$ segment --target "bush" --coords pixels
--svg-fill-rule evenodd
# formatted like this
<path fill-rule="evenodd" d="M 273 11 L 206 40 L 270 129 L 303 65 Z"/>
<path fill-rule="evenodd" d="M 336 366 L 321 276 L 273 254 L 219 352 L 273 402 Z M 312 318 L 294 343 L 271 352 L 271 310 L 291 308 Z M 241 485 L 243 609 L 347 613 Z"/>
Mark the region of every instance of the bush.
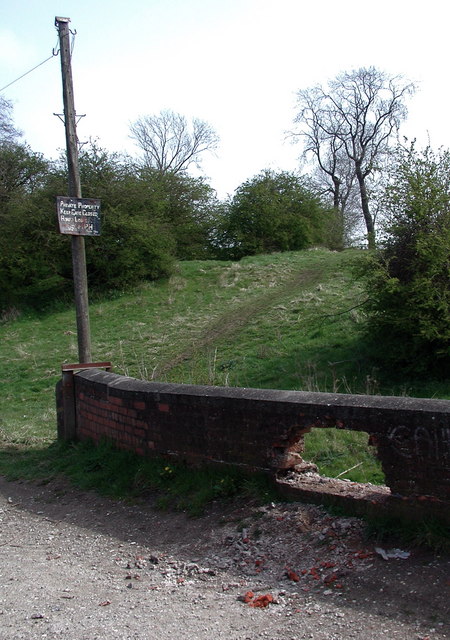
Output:
<path fill-rule="evenodd" d="M 112 207 L 106 210 L 103 215 L 101 235 L 88 241 L 86 247 L 86 255 L 89 286 L 94 291 L 100 291 L 104 289 L 121 289 L 126 286 L 145 280 L 154 280 L 169 275 L 172 271 L 175 243 L 168 229 L 157 222 L 152 221 L 149 216 L 136 216 L 126 212 L 123 207 Z"/>
<path fill-rule="evenodd" d="M 133 173 L 133 167 L 125 160 L 95 148 L 83 153 L 80 162 L 85 197 L 99 197 L 102 202 L 102 228 L 100 237 L 86 239 L 87 272 L 90 289 L 95 292 L 130 286 L 144 279 L 156 279 L 171 274 L 176 242 L 170 227 L 161 216 L 160 203 L 153 190 Z M 42 309 L 59 301 L 71 300 L 73 295 L 71 245 L 69 236 L 59 234 L 57 230 L 55 196 L 65 194 L 67 189 L 67 176 L 63 161 L 46 166 L 45 178 L 39 174 L 39 183 L 24 187 L 19 185 L 12 191 L 0 210 L 2 233 L 0 237 L 0 312 L 14 307 Z M 10 165 L 17 154 L 4 156 Z M 35 158 L 30 155 L 29 166 L 36 164 Z"/>
<path fill-rule="evenodd" d="M 227 247 L 230 257 L 239 259 L 244 256 L 281 251 L 300 250 L 323 242 L 326 211 L 317 197 L 311 192 L 300 178 L 291 173 L 283 172 L 277 174 L 272 171 L 266 170 L 252 179 L 242 184 L 237 190 L 230 204 L 225 233 L 222 237 L 222 243 Z"/>
<path fill-rule="evenodd" d="M 383 248 L 366 261 L 364 276 L 369 297 L 368 310 L 369 337 L 375 342 L 380 359 L 397 368 L 414 372 L 432 371 L 444 375 L 450 374 L 450 154 L 447 150 L 435 153 L 429 148 L 419 153 L 412 144 L 408 149 L 399 149 L 391 171 L 392 183 L 386 190 L 385 209 L 387 215 L 386 236 Z"/>

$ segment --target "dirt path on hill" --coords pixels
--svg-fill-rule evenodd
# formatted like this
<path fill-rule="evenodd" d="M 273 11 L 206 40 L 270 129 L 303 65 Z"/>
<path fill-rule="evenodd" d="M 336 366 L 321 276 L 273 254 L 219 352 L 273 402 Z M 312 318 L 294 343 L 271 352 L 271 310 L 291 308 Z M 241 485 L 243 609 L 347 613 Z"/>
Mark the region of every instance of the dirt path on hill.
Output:
<path fill-rule="evenodd" d="M 157 368 L 156 374 L 159 379 L 181 363 L 194 357 L 196 353 L 203 352 L 208 346 L 233 334 L 249 324 L 251 319 L 285 300 L 288 295 L 293 296 L 300 293 L 302 289 L 321 282 L 323 275 L 322 270 L 317 268 L 309 270 L 303 270 L 298 272 L 282 285 L 266 289 L 259 295 L 246 302 L 234 306 L 229 310 L 224 310 L 220 317 L 205 328 L 189 347 L 175 357 L 160 363 Z"/>
<path fill-rule="evenodd" d="M 331 517 L 318 507 L 296 503 L 223 508 L 218 506 L 202 518 L 190 519 L 185 514 L 156 512 L 150 500 L 140 504 L 125 504 L 73 489 L 64 481 L 53 481 L 47 485 L 8 482 L 0 477 L 0 640 L 111 640 L 177 639 L 276 640 L 342 640 L 350 638 L 369 640 L 425 640 L 450 638 L 450 559 L 412 549 L 395 550 L 387 561 L 381 556 L 391 548 L 377 549 L 365 541 L 363 524 L 356 518 Z"/>

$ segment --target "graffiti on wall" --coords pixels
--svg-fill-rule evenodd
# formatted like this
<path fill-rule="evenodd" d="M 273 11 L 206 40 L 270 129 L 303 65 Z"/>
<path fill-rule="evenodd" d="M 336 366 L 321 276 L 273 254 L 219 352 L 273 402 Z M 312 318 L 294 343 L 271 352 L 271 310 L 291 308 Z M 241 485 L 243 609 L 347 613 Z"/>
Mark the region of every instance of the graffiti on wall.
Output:
<path fill-rule="evenodd" d="M 387 436 L 390 445 L 401 457 L 410 459 L 417 457 L 426 458 L 435 461 L 443 461 L 450 462 L 450 428 L 437 429 L 422 426 L 410 427 L 399 425 L 393 427 L 388 431 Z"/>

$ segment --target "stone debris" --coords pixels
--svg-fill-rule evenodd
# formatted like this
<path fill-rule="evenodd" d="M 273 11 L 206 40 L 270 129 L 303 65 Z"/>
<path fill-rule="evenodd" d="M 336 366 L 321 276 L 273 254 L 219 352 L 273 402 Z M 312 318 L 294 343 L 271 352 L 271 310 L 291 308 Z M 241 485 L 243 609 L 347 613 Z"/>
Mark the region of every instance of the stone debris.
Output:
<path fill-rule="evenodd" d="M 266 594 L 257 596 L 251 591 L 247 591 L 243 596 L 239 596 L 238 599 L 251 607 L 256 608 L 264 608 L 271 604 L 277 602 L 271 594 Z"/>
<path fill-rule="evenodd" d="M 144 640 L 149 637 L 167 640 L 176 636 L 207 640 L 237 640 L 267 638 L 271 640 L 337 640 L 356 638 L 362 640 L 449 639 L 448 606 L 450 567 L 448 558 L 422 554 L 416 549 L 405 551 L 409 556 L 387 562 L 366 538 L 364 523 L 357 518 L 332 516 L 320 507 L 296 503 L 272 503 L 260 508 L 249 505 L 220 506 L 200 520 L 179 514 L 158 512 L 144 504 L 129 505 L 70 490 L 59 503 L 48 488 L 22 485 L 13 494 L 9 484 L 3 495 L 15 497 L 11 503 L 0 493 L 0 575 L 4 588 L 0 597 L 1 640 L 61 639 L 92 640 L 115 637 L 125 640 Z M 397 551 L 395 545 L 379 547 L 388 553 Z"/>

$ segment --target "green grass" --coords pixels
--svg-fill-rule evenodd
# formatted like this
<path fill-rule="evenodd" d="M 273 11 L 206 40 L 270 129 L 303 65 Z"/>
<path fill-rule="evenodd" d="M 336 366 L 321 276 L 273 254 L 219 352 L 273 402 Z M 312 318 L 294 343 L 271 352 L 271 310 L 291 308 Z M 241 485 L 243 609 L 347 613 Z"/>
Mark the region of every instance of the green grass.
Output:
<path fill-rule="evenodd" d="M 335 429 L 314 429 L 305 438 L 305 458 L 315 463 L 322 474 L 333 478 L 340 477 L 356 482 L 379 484 L 384 484 L 384 476 L 380 463 L 376 458 L 372 447 L 368 446 L 368 434 L 363 432 L 339 431 Z"/>
<path fill-rule="evenodd" d="M 179 263 L 176 273 L 166 281 L 150 283 L 91 304 L 92 359 L 97 361 L 112 360 L 115 372 L 139 378 L 188 383 L 358 393 L 450 397 L 448 385 L 427 380 L 391 382 L 374 369 L 367 357 L 361 335 L 365 294 L 354 280 L 350 264 L 361 255 L 355 251 L 338 253 L 320 249 L 246 258 L 239 262 L 195 261 Z M 0 440 L 4 448 L 0 458 L 0 473 L 6 473 L 7 460 L 15 460 L 16 474 L 37 472 L 54 450 L 56 434 L 54 391 L 62 363 L 78 361 L 74 310 L 67 309 L 45 314 L 25 314 L 0 324 Z M 382 482 L 382 474 L 367 445 L 367 435 L 315 429 L 306 439 L 306 457 L 314 459 L 323 473 L 335 476 L 355 465 L 359 466 L 342 477 Z"/>
<path fill-rule="evenodd" d="M 73 444 L 54 442 L 48 446 L 29 448 L 4 448 L 0 450 L 0 470 L 9 479 L 36 480 L 44 483 L 61 474 L 68 478 L 76 486 L 84 490 L 95 490 L 101 494 L 120 499 L 140 499 L 149 494 L 156 495 L 155 506 L 163 510 L 170 509 L 181 510 L 192 516 L 200 516 L 204 511 L 206 506 L 217 500 L 225 501 L 239 498 L 256 505 L 271 501 L 278 497 L 272 481 L 264 473 L 249 474 L 234 468 L 190 467 L 175 461 L 170 462 L 159 458 L 145 459 L 130 452 L 116 450 L 111 443 L 103 442 L 98 447 L 89 442 L 82 442 Z"/>
<path fill-rule="evenodd" d="M 417 547 L 424 547 L 430 549 L 436 553 L 441 553 L 450 554 L 450 527 L 437 519 L 431 519 L 406 522 L 393 518 L 379 517 L 375 518 L 366 518 L 366 528 L 365 533 L 368 539 L 375 543 L 390 548 L 400 545 L 405 545 L 408 549 L 412 546 Z"/>

